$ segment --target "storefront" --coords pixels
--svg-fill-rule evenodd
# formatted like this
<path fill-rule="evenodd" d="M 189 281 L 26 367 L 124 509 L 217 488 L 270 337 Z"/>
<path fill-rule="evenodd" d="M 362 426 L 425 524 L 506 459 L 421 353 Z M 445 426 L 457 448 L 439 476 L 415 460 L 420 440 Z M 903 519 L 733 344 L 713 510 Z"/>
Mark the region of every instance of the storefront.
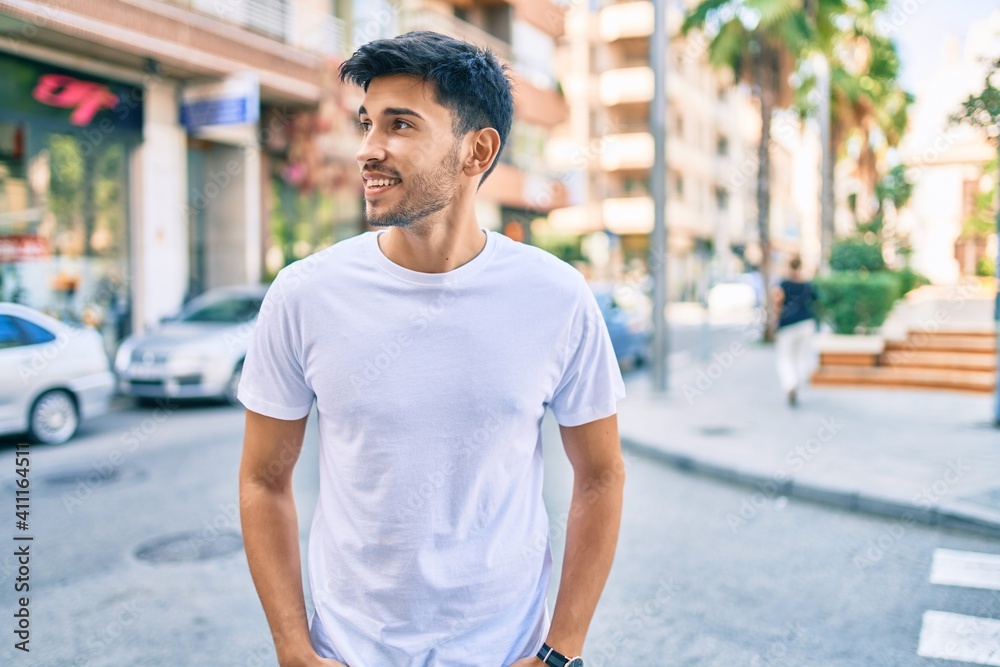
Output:
<path fill-rule="evenodd" d="M 130 157 L 143 138 L 143 88 L 10 55 L 0 53 L 0 300 L 19 302 L 71 322 L 83 322 L 103 331 L 110 350 L 131 328 L 132 290 L 130 240 Z"/>

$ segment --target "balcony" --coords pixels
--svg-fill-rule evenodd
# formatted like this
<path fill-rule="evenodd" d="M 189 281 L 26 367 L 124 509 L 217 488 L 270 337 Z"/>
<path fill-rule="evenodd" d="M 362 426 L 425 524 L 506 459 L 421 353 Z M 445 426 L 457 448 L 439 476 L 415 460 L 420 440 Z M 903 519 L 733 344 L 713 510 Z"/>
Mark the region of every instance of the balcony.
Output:
<path fill-rule="evenodd" d="M 607 106 L 638 102 L 648 102 L 652 100 L 654 91 L 655 81 L 652 69 L 648 67 L 633 67 L 628 68 L 609 70 L 600 75 L 599 87 L 601 103 Z"/>
<path fill-rule="evenodd" d="M 488 49 L 494 53 L 500 59 L 508 63 L 513 63 L 512 45 L 475 26 L 452 15 L 432 10 L 421 9 L 411 12 L 406 12 L 401 17 L 401 33 L 419 30 L 430 30 L 454 37 Z"/>
<path fill-rule="evenodd" d="M 634 170 L 644 170 L 652 167 L 654 159 L 654 144 L 652 135 L 647 132 L 631 133 L 605 136 L 604 148 L 600 157 L 601 168 L 607 171 Z"/>
<path fill-rule="evenodd" d="M 515 3 L 515 18 L 531 24 L 554 38 L 563 36 L 565 29 L 566 5 L 557 3 L 550 0 L 519 0 Z"/>
<path fill-rule="evenodd" d="M 610 231 L 617 234 L 648 234 L 652 232 L 653 226 L 654 211 L 652 198 L 647 196 L 633 197 L 609 198 L 602 201 L 602 215 L 605 226 Z"/>
<path fill-rule="evenodd" d="M 600 11 L 599 20 L 601 38 L 607 42 L 613 42 L 621 39 L 647 37 L 651 34 L 655 23 L 653 3 L 646 1 L 641 1 L 621 4 L 616 4 L 606 7 Z"/>
<path fill-rule="evenodd" d="M 505 206 L 544 212 L 567 205 L 566 187 L 560 182 L 546 177 L 527 173 L 501 161 L 482 186 L 478 194 L 483 198 Z"/>

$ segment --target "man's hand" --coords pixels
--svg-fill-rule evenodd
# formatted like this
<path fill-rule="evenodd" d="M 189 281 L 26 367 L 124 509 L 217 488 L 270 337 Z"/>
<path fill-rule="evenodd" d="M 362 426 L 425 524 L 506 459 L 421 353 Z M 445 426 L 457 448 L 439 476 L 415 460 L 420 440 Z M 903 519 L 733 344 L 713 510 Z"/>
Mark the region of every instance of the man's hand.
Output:
<path fill-rule="evenodd" d="M 545 667 L 545 663 L 536 657 L 529 657 L 517 661 L 509 667 Z"/>

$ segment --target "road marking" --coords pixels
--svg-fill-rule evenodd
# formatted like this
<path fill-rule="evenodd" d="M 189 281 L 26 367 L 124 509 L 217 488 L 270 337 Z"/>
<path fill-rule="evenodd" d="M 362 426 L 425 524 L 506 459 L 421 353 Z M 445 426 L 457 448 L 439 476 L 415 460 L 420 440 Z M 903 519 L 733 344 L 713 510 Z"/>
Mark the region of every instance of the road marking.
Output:
<path fill-rule="evenodd" d="M 996 620 L 938 611 L 926 611 L 924 615 L 919 643 L 918 656 L 965 662 L 983 665 L 1000 666 L 1000 620 Z"/>
<path fill-rule="evenodd" d="M 1000 555 L 985 553 L 970 552 L 939 548 L 934 552 L 929 583 L 992 590 L 1000 590 Z"/>

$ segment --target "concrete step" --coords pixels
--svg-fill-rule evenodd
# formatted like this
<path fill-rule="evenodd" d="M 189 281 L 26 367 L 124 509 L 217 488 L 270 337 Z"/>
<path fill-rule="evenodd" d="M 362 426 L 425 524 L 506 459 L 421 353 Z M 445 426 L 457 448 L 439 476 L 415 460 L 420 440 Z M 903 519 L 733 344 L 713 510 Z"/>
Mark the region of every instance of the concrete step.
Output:
<path fill-rule="evenodd" d="M 924 334 L 911 332 L 905 342 L 891 341 L 886 342 L 886 351 L 914 350 L 950 352 L 991 352 L 995 354 L 997 349 L 996 337 L 987 335 L 963 333 L 942 333 Z"/>
<path fill-rule="evenodd" d="M 812 375 L 812 384 L 819 386 L 852 386 L 945 389 L 983 393 L 992 393 L 996 388 L 996 373 L 989 371 L 933 368 L 888 367 L 884 366 L 868 367 L 838 367 L 822 367 Z"/>
<path fill-rule="evenodd" d="M 991 352 L 966 352 L 962 353 L 938 351 L 918 350 L 897 350 L 884 352 L 881 356 L 878 366 L 897 368 L 902 367 L 974 370 L 995 372 L 997 368 L 997 355 Z M 855 364 L 861 366 L 867 364 Z M 823 366 L 829 365 L 824 362 Z"/>

